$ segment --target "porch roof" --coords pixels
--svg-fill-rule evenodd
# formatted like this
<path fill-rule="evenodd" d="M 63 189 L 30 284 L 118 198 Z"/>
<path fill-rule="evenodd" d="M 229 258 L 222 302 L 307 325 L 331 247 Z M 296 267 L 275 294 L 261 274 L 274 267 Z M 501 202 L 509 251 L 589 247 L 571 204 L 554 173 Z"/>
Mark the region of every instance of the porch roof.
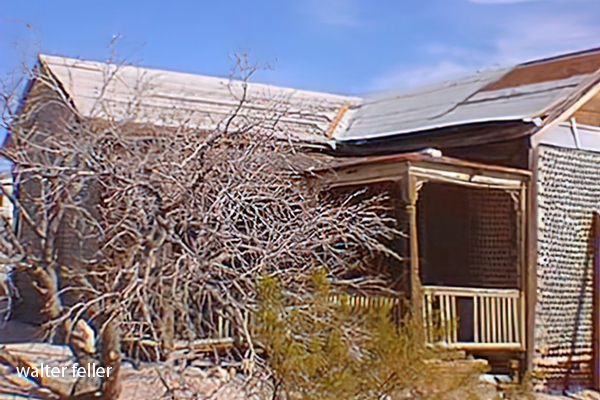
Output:
<path fill-rule="evenodd" d="M 512 189 L 521 188 L 529 182 L 531 177 L 531 172 L 524 170 L 472 162 L 455 158 L 442 156 L 440 151 L 435 149 L 427 149 L 420 152 L 403 153 L 381 156 L 362 157 L 318 168 L 309 168 L 304 172 L 310 177 L 318 181 L 318 185 L 331 187 L 338 186 L 353 186 L 385 181 L 401 180 L 407 176 L 416 176 L 424 180 L 432 180 L 447 181 L 470 186 Z"/>

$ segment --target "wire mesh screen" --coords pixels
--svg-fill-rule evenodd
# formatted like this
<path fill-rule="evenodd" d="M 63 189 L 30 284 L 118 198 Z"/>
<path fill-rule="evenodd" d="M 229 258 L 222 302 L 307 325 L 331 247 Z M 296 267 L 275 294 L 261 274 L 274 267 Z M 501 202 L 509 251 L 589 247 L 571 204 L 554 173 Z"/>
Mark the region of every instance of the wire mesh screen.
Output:
<path fill-rule="evenodd" d="M 423 284 L 428 285 L 492 288 L 519 288 L 520 279 L 519 258 L 521 221 L 518 211 L 519 200 L 518 195 L 501 189 L 473 188 L 452 184 L 431 182 L 425 184 L 420 191 L 418 204 L 420 259 Z"/>
<path fill-rule="evenodd" d="M 592 345 L 592 313 L 593 289 L 592 282 L 594 249 L 592 239 L 592 229 L 593 211 L 600 209 L 600 154 L 570 149 L 541 146 L 539 150 L 538 167 L 538 259 L 537 275 L 538 297 L 536 312 L 536 348 L 538 368 L 546 370 L 546 376 L 564 386 L 580 382 L 589 382 Z"/>
<path fill-rule="evenodd" d="M 354 270 L 355 274 L 348 277 L 369 276 L 377 276 L 385 279 L 388 288 L 404 295 L 408 292 L 410 279 L 409 275 L 410 256 L 407 245 L 408 221 L 405 210 L 405 204 L 401 202 L 400 185 L 395 181 L 384 181 L 357 187 L 340 187 L 328 190 L 323 201 L 345 201 L 348 206 L 374 197 L 382 197 L 382 209 L 378 211 L 382 217 L 388 217 L 395 221 L 394 228 L 399 232 L 393 239 L 382 241 L 392 251 L 399 257 L 387 256 L 365 253 L 362 268 Z"/>
<path fill-rule="evenodd" d="M 518 214 L 519 206 L 517 198 L 513 198 L 510 193 L 497 189 L 468 189 L 468 203 L 471 211 L 469 219 L 470 244 L 469 249 L 469 262 L 473 273 L 479 280 L 480 284 L 484 287 L 509 288 L 518 288 L 520 280 L 519 256 L 520 220 Z"/>

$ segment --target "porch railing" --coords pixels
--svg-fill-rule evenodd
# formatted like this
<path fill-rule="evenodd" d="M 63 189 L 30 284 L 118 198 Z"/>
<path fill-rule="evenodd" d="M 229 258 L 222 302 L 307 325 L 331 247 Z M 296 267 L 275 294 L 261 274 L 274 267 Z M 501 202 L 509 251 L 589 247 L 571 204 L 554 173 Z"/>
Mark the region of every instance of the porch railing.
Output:
<path fill-rule="evenodd" d="M 427 341 L 431 343 L 442 342 L 453 348 L 468 350 L 521 350 L 525 349 L 524 314 L 524 299 L 520 290 L 467 288 L 432 286 L 424 286 L 423 291 L 423 312 Z"/>

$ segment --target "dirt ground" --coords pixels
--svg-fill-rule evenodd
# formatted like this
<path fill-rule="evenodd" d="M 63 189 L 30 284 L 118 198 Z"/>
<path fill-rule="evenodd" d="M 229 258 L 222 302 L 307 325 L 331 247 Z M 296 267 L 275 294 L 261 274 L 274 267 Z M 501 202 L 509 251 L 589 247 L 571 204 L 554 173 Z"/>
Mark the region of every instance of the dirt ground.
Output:
<path fill-rule="evenodd" d="M 214 368 L 206 369 L 194 367 L 188 367 L 181 371 L 166 368 L 160 364 L 145 364 L 137 370 L 128 366 L 123 369 L 123 387 L 119 399 L 143 399 L 147 400 L 170 399 L 195 399 L 236 400 L 247 399 L 256 400 L 268 398 L 272 396 L 260 396 L 260 382 L 250 381 L 234 369 Z M 473 400 L 600 400 L 600 396 L 597 392 L 587 391 L 567 396 L 537 393 L 528 395 L 518 394 L 510 394 L 499 390 L 496 386 L 486 382 L 481 382 L 475 391 L 476 398 L 468 397 Z M 468 398 L 462 391 L 445 394 L 445 400 L 464 400 Z"/>
<path fill-rule="evenodd" d="M 199 358 L 186 363 L 185 367 L 166 362 L 133 364 L 129 362 L 123 362 L 121 370 L 122 388 L 119 399 L 132 399 L 155 400 L 161 399 L 180 400 L 207 400 L 211 399 L 234 400 L 248 399 L 252 400 L 273 399 L 268 380 L 257 377 L 250 378 L 242 373 L 241 366 L 215 366 L 211 360 Z M 9 399 L 58 399 L 51 391 L 30 379 L 19 377 L 14 366 L 17 358 L 31 365 L 38 365 L 42 360 L 45 364 L 56 365 L 73 365 L 74 359 L 69 349 L 65 347 L 31 343 L 18 345 L 0 345 L 0 400 Z M 600 400 L 600 396 L 597 392 L 585 391 L 567 396 L 540 394 L 525 395 L 500 389 L 488 375 L 487 379 L 479 378 L 474 389 L 475 397 L 469 396 L 461 389 L 445 394 L 442 398 L 450 400 L 499 400 L 503 399 L 522 400 Z M 71 379 L 63 379 L 54 382 L 53 393 L 70 393 L 75 380 Z M 420 397 L 407 392 L 406 400 Z M 449 370 L 456 371 L 458 361 L 451 361 L 453 366 Z M 449 368 L 443 368 L 438 379 L 443 379 L 444 373 Z"/>
<path fill-rule="evenodd" d="M 228 371 L 222 368 L 203 369 L 196 367 L 188 367 L 181 371 L 158 364 L 145 364 L 136 369 L 126 365 L 122 371 L 122 389 L 119 399 L 143 399 L 147 400 L 162 399 L 222 399 L 227 400 L 257 399 L 261 398 L 252 394 L 252 388 L 256 386 L 232 369 Z"/>
<path fill-rule="evenodd" d="M 175 368 L 169 369 L 160 364 L 145 364 L 136 369 L 128 366 L 123 369 L 123 384 L 120 399 L 143 399 L 147 400 L 164 399 L 212 399 L 227 400 L 250 399 L 255 400 L 271 398 L 270 391 L 261 382 L 249 380 L 234 369 L 188 367 L 180 371 Z M 443 396 L 448 400 L 464 400 L 468 398 L 474 400 L 499 400 L 508 398 L 498 391 L 496 386 L 486 382 L 480 382 L 475 391 L 477 398 L 467 397 L 463 391 L 458 390 Z M 553 397 L 541 397 L 535 400 L 555 400 L 560 399 Z M 535 399 L 525 397 L 510 397 L 515 400 Z M 407 400 L 413 398 L 408 394 Z"/>

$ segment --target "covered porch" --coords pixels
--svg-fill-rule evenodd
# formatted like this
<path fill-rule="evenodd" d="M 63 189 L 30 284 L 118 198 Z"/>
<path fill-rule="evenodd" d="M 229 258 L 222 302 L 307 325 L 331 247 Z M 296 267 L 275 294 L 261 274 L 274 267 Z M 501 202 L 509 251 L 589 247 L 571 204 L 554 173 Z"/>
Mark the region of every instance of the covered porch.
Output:
<path fill-rule="evenodd" d="M 423 320 L 425 340 L 433 345 L 439 345 L 473 354 L 500 354 L 508 360 L 520 359 L 523 367 L 530 366 L 532 355 L 533 325 L 532 320 L 535 307 L 535 275 L 529 255 L 529 172 L 513 169 L 473 163 L 441 156 L 433 151 L 358 159 L 311 172 L 320 190 L 355 190 L 366 187 L 386 185 L 400 229 L 406 234 L 391 245 L 404 261 L 389 268 L 393 288 L 408 300 L 414 314 Z"/>

